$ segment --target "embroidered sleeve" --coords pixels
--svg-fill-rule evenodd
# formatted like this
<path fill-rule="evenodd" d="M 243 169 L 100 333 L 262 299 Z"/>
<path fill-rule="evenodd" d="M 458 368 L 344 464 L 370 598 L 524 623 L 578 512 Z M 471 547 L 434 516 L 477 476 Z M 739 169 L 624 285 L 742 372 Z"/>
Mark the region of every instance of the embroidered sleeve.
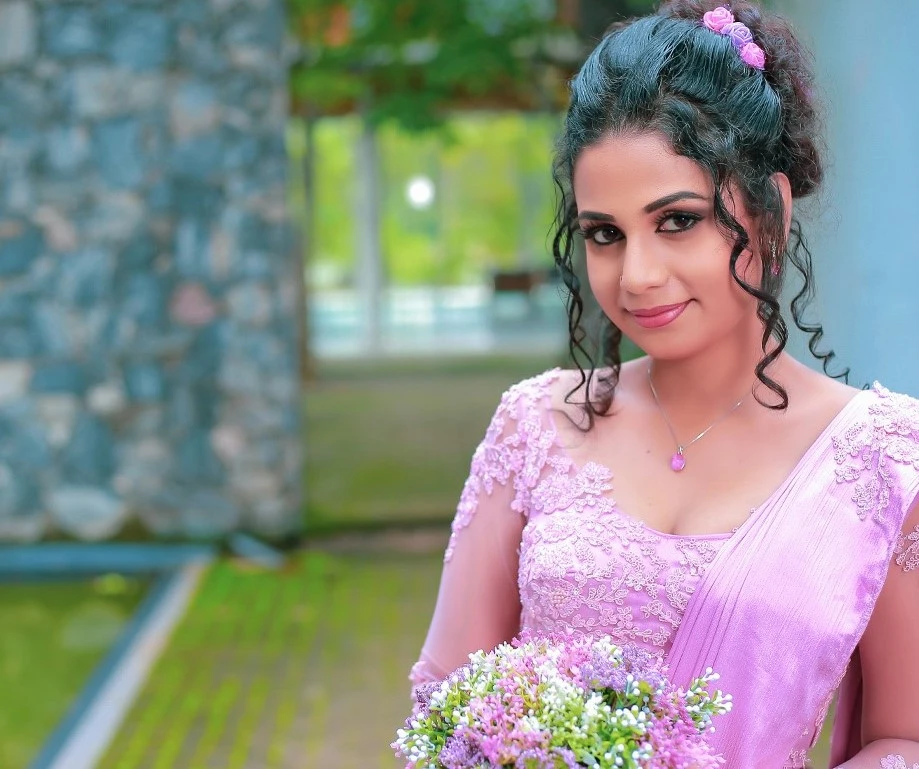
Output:
<path fill-rule="evenodd" d="M 916 575 L 910 572 L 919 570 L 919 491 L 914 474 L 900 475 L 900 486 L 905 477 L 909 485 L 898 491 L 898 504 L 906 509 L 905 521 L 900 511 L 896 531 L 900 533 L 890 545 L 892 553 L 886 578 L 873 606 L 868 624 L 859 642 L 859 661 L 863 689 L 860 719 L 863 749 L 844 766 L 853 768 L 874 765 L 883 760 L 885 769 L 915 769 L 913 762 L 919 761 L 919 743 L 907 745 L 906 735 L 914 735 L 916 726 L 915 714 L 919 712 L 919 657 L 914 653 L 919 644 L 919 603 L 917 599 Z M 898 740 L 884 749 L 886 740 Z M 891 749 L 902 753 L 903 757 L 891 753 Z"/>
<path fill-rule="evenodd" d="M 526 515 L 529 491 L 535 486 L 544 465 L 553 437 L 546 428 L 540 405 L 545 395 L 545 388 L 557 372 L 553 371 L 514 386 L 504 394 L 482 441 L 473 454 L 469 475 L 464 485 L 452 524 L 450 538 L 444 558 L 448 562 L 453 555 L 459 533 L 469 525 L 480 506 L 483 498 L 491 496 L 497 486 L 513 485 L 513 495 L 510 505 L 511 510 Z"/>
<path fill-rule="evenodd" d="M 478 650 L 487 650 L 519 634 L 521 609 L 518 585 L 519 548 L 528 507 L 529 496 L 550 445 L 551 429 L 545 429 L 541 400 L 553 372 L 515 385 L 503 396 L 483 440 L 475 452 L 453 523 L 432 620 L 422 650 L 420 662 L 412 671 L 411 680 L 417 686 L 442 677 L 465 663 L 469 654 Z"/>
<path fill-rule="evenodd" d="M 865 419 L 857 422 L 833 439 L 837 483 L 852 485 L 852 500 L 856 506 L 859 517 L 864 520 L 869 517 L 878 522 L 886 521 L 891 511 L 902 517 L 910 503 L 909 492 L 919 481 L 919 401 L 906 395 L 894 393 L 876 383 L 872 392 L 873 400 L 868 407 Z"/>
<path fill-rule="evenodd" d="M 885 433 L 891 438 L 886 452 L 891 460 L 919 471 L 919 401 L 906 396 L 893 396 L 896 407 L 882 422 Z M 895 543 L 894 552 L 894 562 L 904 573 L 919 569 L 919 479 L 913 474 L 912 483 L 905 491 L 904 505 L 909 507 L 906 519 Z"/>
<path fill-rule="evenodd" d="M 913 531 L 907 534 L 902 533 L 898 536 L 894 551 L 896 565 L 906 572 L 919 568 L 919 524 L 917 524 Z"/>

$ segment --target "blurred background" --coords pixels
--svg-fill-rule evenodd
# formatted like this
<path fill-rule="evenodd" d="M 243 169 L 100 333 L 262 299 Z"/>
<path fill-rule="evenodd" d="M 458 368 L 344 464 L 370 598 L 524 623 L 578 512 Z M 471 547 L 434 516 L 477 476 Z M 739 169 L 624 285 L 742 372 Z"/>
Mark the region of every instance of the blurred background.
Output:
<path fill-rule="evenodd" d="M 547 242 L 556 200 L 549 169 L 569 79 L 610 22 L 652 9 L 639 0 L 0 0 L 0 692 L 0 769 L 274 769 L 395 767 L 388 745 L 409 707 L 407 673 L 419 650 L 431 614 L 448 529 L 474 448 L 507 385 L 567 361 L 566 317 Z M 869 12 L 853 0 L 782 0 L 767 4 L 790 15 L 813 52 L 825 111 L 829 174 L 822 196 L 802 211 L 821 287 L 812 310 L 855 385 L 879 379 L 891 388 L 919 396 L 917 193 L 919 101 L 911 29 L 919 28 L 919 7 L 881 0 Z M 794 337 L 792 347 L 809 361 L 804 340 Z"/>

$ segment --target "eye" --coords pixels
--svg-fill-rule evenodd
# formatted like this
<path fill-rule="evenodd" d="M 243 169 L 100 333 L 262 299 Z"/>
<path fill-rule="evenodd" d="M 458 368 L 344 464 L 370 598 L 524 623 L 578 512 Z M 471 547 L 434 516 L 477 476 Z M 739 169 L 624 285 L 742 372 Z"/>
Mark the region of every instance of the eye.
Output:
<path fill-rule="evenodd" d="M 580 233 L 585 240 L 601 246 L 611 245 L 622 238 L 621 232 L 616 228 L 607 225 L 590 227 L 581 229 Z"/>
<path fill-rule="evenodd" d="M 686 231 L 690 229 L 694 226 L 703 218 L 700 215 L 683 212 L 670 213 L 664 215 L 658 222 L 658 231 L 674 233 Z M 668 224 L 671 226 L 663 226 Z"/>

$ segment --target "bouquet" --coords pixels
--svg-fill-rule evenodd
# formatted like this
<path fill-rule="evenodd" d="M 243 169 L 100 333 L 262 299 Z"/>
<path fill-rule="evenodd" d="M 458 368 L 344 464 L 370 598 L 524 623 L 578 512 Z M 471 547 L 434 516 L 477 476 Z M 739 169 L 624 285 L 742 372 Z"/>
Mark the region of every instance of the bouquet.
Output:
<path fill-rule="evenodd" d="M 490 654 L 480 651 L 470 655 L 469 662 L 441 682 L 416 686 L 413 712 L 391 746 L 407 762 L 406 769 L 575 769 L 581 767 L 631 767 L 637 769 L 709 769 L 723 766 L 723 759 L 713 752 L 707 741 L 714 716 L 730 711 L 732 698 L 719 690 L 711 694 L 707 686 L 719 676 L 709 668 L 684 691 L 670 684 L 658 657 L 634 647 L 621 648 L 606 638 L 571 637 L 563 639 L 530 637 L 499 645 Z"/>

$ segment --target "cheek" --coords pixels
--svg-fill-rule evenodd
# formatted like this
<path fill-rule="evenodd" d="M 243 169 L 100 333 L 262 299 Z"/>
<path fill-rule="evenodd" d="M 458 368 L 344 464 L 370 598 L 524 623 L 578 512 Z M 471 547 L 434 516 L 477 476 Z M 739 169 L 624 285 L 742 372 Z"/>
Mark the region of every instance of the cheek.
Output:
<path fill-rule="evenodd" d="M 614 260 L 600 257 L 592 257 L 588 255 L 585 263 L 587 279 L 591 292 L 604 311 L 615 310 L 618 304 L 618 298 L 620 290 L 620 270 Z"/>

